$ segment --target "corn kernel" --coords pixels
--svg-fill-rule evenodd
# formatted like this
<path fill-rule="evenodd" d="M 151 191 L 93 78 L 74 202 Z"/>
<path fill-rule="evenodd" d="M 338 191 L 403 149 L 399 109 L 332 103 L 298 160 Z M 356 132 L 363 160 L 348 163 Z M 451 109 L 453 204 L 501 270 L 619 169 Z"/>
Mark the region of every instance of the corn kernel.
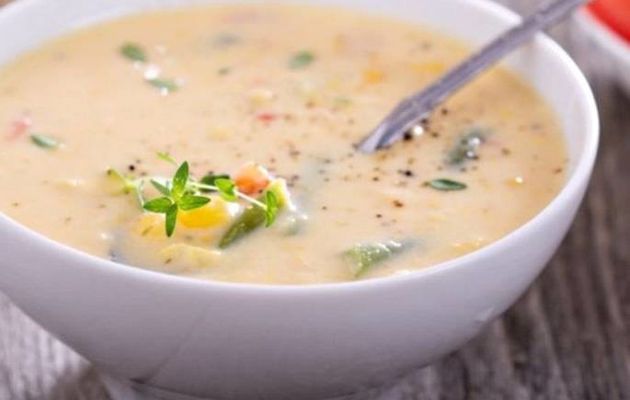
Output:
<path fill-rule="evenodd" d="M 200 208 L 189 211 L 181 211 L 178 215 L 178 221 L 184 226 L 188 228 L 206 228 L 219 226 L 228 222 L 231 217 L 228 206 L 225 201 L 215 196 L 210 203 Z"/>
<path fill-rule="evenodd" d="M 437 61 L 431 61 L 433 62 L 416 63 L 412 64 L 412 69 L 420 74 L 439 75 L 446 71 L 446 66 L 444 63 Z"/>
<path fill-rule="evenodd" d="M 375 68 L 368 68 L 363 71 L 363 82 L 366 84 L 374 84 L 381 83 L 385 78 L 385 74 L 382 70 Z"/>

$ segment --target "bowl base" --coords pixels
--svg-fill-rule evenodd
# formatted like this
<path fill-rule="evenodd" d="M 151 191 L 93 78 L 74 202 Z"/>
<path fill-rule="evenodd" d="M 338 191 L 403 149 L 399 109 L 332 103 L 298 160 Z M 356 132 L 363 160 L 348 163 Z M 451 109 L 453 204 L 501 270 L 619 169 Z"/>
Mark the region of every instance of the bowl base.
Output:
<path fill-rule="evenodd" d="M 101 381 L 104 385 L 107 392 L 112 400 L 218 400 L 209 398 L 201 398 L 183 394 L 176 393 L 147 385 L 121 379 L 113 377 L 103 373 L 99 373 Z M 348 400 L 351 398 L 356 398 L 356 394 L 320 400 Z"/>
<path fill-rule="evenodd" d="M 205 397 L 204 399 L 176 393 L 141 384 L 112 377 L 106 374 L 100 373 L 101 380 L 103 383 L 107 392 L 112 400 L 214 400 Z"/>

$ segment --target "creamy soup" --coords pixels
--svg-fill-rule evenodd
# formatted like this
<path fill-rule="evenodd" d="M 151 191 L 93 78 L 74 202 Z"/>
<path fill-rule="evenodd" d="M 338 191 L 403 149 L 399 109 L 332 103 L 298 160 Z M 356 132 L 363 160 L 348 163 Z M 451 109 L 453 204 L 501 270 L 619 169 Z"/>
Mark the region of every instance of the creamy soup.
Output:
<path fill-rule="evenodd" d="M 510 72 L 497 67 L 451 99 L 398 144 L 372 155 L 359 154 L 354 147 L 399 100 L 428 84 L 468 54 L 469 49 L 449 37 L 406 23 L 337 9 L 250 5 L 177 10 L 133 16 L 69 34 L 17 59 L 0 70 L 1 209 L 12 218 L 53 239 L 92 254 L 139 267 L 210 280 L 282 284 L 309 284 L 373 278 L 418 270 L 474 251 L 512 232 L 546 206 L 563 185 L 567 158 L 561 128 L 549 107 L 533 89 Z"/>

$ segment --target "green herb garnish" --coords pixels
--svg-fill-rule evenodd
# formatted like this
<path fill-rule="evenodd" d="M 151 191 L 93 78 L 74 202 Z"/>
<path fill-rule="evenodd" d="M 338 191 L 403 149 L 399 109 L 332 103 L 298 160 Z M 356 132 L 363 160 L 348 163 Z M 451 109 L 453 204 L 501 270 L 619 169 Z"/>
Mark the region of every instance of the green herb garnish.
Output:
<path fill-rule="evenodd" d="M 147 57 L 145 52 L 142 47 L 137 44 L 133 43 L 126 43 L 120 48 L 120 52 L 123 56 L 132 61 L 142 62 L 146 62 L 148 58 Z"/>
<path fill-rule="evenodd" d="M 60 145 L 60 142 L 56 139 L 52 137 L 41 134 L 31 134 L 30 138 L 32 142 L 36 145 L 41 148 L 50 150 L 55 149 Z"/>
<path fill-rule="evenodd" d="M 466 189 L 467 185 L 464 183 L 448 179 L 435 179 L 425 183 L 425 185 L 434 189 L 442 191 L 460 191 Z"/>
<path fill-rule="evenodd" d="M 234 181 L 228 178 L 223 177 L 215 179 L 214 184 L 218 189 L 220 195 L 224 200 L 229 201 L 236 201 L 238 197 L 236 191 L 237 193 L 236 185 Z"/>
<path fill-rule="evenodd" d="M 314 62 L 316 58 L 312 52 L 308 51 L 300 51 L 291 57 L 288 64 L 290 69 L 301 69 L 305 68 Z"/>
<path fill-rule="evenodd" d="M 189 179 L 189 164 L 185 161 L 177 170 L 172 180 L 171 188 L 158 182 L 155 179 L 150 181 L 154 186 L 163 196 L 149 201 L 144 204 L 143 208 L 148 211 L 156 213 L 165 214 L 165 227 L 167 236 L 172 236 L 174 232 L 179 211 L 190 211 L 202 207 L 210 202 L 210 198 L 196 195 L 187 191 Z"/>
<path fill-rule="evenodd" d="M 261 217 L 261 225 L 271 226 L 274 222 L 282 204 L 275 192 L 268 194 L 277 189 L 271 185 L 260 199 L 251 198 L 238 190 L 234 181 L 227 175 L 207 175 L 200 181 L 196 181 L 190 174 L 188 162 L 183 162 L 177 169 L 172 179 L 166 180 L 155 177 L 143 177 L 132 180 L 114 169 L 108 169 L 107 174 L 117 179 L 121 184 L 125 193 L 135 192 L 141 206 L 146 211 L 165 215 L 165 230 L 168 237 L 172 236 L 176 228 L 178 212 L 195 210 L 208 204 L 211 200 L 206 193 L 217 193 L 224 201 L 235 202 L 241 200 L 250 204 L 243 214 L 253 211 Z M 146 201 L 143 195 L 145 183 L 150 183 L 160 195 L 159 197 Z M 174 159 L 166 153 L 158 153 L 159 157 L 170 163 L 175 163 Z"/>
<path fill-rule="evenodd" d="M 170 79 L 155 78 L 153 79 L 148 79 L 147 82 L 151 85 L 157 88 L 166 93 L 176 92 L 179 88 L 179 85 L 175 81 Z"/>

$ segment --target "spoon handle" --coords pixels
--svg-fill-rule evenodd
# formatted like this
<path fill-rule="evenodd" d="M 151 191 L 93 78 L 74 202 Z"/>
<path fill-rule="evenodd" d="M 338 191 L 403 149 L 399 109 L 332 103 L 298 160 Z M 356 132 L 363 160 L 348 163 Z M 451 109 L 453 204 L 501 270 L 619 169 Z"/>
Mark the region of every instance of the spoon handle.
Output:
<path fill-rule="evenodd" d="M 358 145 L 359 150 L 366 153 L 370 153 L 392 144 L 399 139 L 444 100 L 489 67 L 497 62 L 510 52 L 524 43 L 537 33 L 553 25 L 567 16 L 575 9 L 590 0 L 558 0 L 542 6 L 516 26 L 501 35 L 447 73 L 441 78 L 423 90 L 402 101 L 381 123 L 371 134 Z"/>

